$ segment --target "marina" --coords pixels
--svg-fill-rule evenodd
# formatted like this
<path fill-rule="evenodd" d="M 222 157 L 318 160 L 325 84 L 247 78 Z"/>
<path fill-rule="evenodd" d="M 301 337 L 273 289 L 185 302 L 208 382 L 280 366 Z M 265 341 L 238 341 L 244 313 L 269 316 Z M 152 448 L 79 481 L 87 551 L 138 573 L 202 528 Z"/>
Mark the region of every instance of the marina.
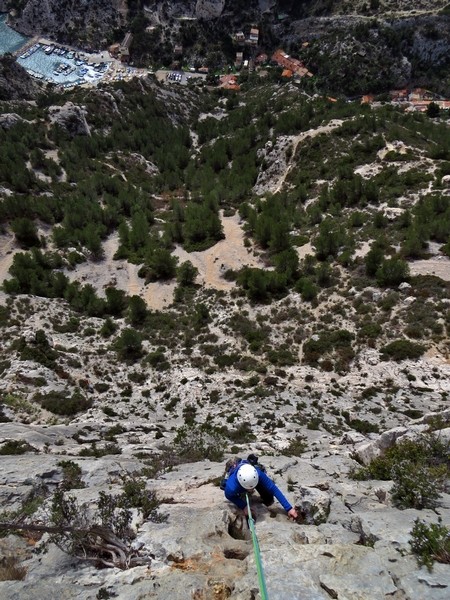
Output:
<path fill-rule="evenodd" d="M 96 85 L 101 81 L 117 81 L 137 76 L 146 76 L 148 71 L 123 65 L 105 52 L 93 55 L 58 45 L 50 41 L 39 38 L 29 38 L 17 33 L 6 24 L 6 15 L 2 14 L 0 18 L 0 55 L 10 53 L 15 56 L 18 63 L 35 79 L 55 84 L 63 88 L 69 88 L 80 85 Z"/>

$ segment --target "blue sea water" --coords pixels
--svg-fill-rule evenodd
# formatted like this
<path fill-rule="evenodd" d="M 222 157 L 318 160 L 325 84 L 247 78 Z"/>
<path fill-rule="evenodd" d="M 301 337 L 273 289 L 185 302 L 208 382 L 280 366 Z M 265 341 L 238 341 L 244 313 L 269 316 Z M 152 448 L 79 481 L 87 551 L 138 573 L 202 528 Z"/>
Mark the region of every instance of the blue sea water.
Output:
<path fill-rule="evenodd" d="M 102 78 L 102 74 L 92 68 L 92 66 L 80 65 L 75 65 L 75 59 L 70 59 L 55 52 L 51 54 L 44 53 L 45 46 L 39 45 L 30 55 L 27 51 L 24 58 L 17 55 L 17 62 L 22 66 L 31 74 L 41 79 L 62 85 L 70 86 L 76 84 L 80 84 L 85 82 L 96 83 Z M 6 25 L 6 14 L 0 14 L 0 55 L 10 52 L 17 52 L 30 38 L 19 34 Z M 62 65 L 68 65 L 70 68 L 69 72 L 58 72 L 58 68 Z"/>
<path fill-rule="evenodd" d="M 0 14 L 0 55 L 3 55 L 9 52 L 14 52 L 23 46 L 27 42 L 28 38 L 16 32 L 12 29 L 6 25 L 7 14 Z"/>

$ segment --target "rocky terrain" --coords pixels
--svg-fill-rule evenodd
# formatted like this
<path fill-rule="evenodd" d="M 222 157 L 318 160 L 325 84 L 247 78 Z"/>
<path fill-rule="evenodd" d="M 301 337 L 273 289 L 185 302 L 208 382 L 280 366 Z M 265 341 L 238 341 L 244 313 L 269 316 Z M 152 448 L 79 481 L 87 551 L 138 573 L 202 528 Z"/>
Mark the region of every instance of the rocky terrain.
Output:
<path fill-rule="evenodd" d="M 294 85 L 256 78 L 235 97 L 202 89 L 169 87 L 147 80 L 41 96 L 38 102 L 27 100 L 18 71 L 0 105 L 0 233 L 0 504 L 0 597 L 12 600 L 53 597 L 86 600 L 101 598 L 199 600 L 257 600 L 260 596 L 248 526 L 219 489 L 226 458 L 255 453 L 301 514 L 297 523 L 290 522 L 278 504 L 267 510 L 255 496 L 252 500 L 270 599 L 287 600 L 387 600 L 442 600 L 449 596 L 450 566 L 445 554 L 428 566 L 421 564 L 412 532 L 417 521 L 450 528 L 448 469 L 450 371 L 448 346 L 450 265 L 448 242 L 449 155 L 447 116 L 408 115 L 391 105 L 364 106 L 305 93 Z M 219 10 L 223 3 L 197 2 L 195 10 Z M 258 10 L 269 10 L 273 3 L 259 2 Z"/>
<path fill-rule="evenodd" d="M 28 74 L 16 61 L 9 57 L 0 57 L 0 97 L 4 100 L 19 100 L 35 98 L 39 91 L 39 87 L 33 81 Z"/>
<path fill-rule="evenodd" d="M 330 2 L 315 0 L 304 2 L 254 0 L 250 2 L 211 0 L 155 1 L 144 3 L 104 0 L 93 4 L 52 1 L 43 4 L 37 0 L 28 0 L 19 6 L 4 0 L 0 4 L 0 11 L 9 11 L 8 23 L 20 33 L 47 37 L 53 40 L 88 50 L 103 49 L 114 42 L 121 42 L 126 32 L 132 30 L 133 39 L 130 51 L 134 64 L 145 67 L 157 68 L 162 64 L 169 66 L 180 61 L 186 66 L 208 66 L 211 70 L 222 71 L 234 63 L 237 51 L 244 51 L 245 59 L 253 59 L 263 51 L 269 55 L 279 47 L 300 58 L 317 78 L 311 88 L 349 96 L 383 92 L 403 86 L 430 86 L 444 95 L 449 95 L 449 17 L 445 0 L 422 1 L 412 8 L 406 3 L 384 1 L 360 2 L 353 0 Z M 252 26 L 259 29 L 258 45 L 237 44 L 232 38 L 236 32 L 243 31 L 247 37 Z"/>

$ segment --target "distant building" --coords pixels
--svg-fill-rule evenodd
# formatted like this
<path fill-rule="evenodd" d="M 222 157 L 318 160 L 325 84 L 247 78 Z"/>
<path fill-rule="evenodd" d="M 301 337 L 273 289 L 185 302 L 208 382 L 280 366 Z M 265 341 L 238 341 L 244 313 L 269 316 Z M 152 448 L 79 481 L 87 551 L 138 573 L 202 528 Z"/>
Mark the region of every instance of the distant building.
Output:
<path fill-rule="evenodd" d="M 118 43 L 112 44 L 114 45 L 109 46 L 108 50 L 111 56 L 116 57 L 120 56 L 119 55 L 120 48 L 120 44 Z"/>
<path fill-rule="evenodd" d="M 235 75 L 229 74 L 231 75 L 225 75 L 221 77 L 220 78 L 219 88 L 229 90 L 235 91 L 239 91 L 240 87 L 238 83 L 237 84 L 237 79 Z"/>
<path fill-rule="evenodd" d="M 174 55 L 177 56 L 181 56 L 183 53 L 183 49 L 182 45 L 178 44 L 174 46 Z"/>
<path fill-rule="evenodd" d="M 243 52 L 237 52 L 236 54 L 235 63 L 234 63 L 236 68 L 240 68 L 242 66 L 243 62 Z"/>
<path fill-rule="evenodd" d="M 260 53 L 255 59 L 255 63 L 256 65 L 260 65 L 266 63 L 268 60 L 268 55 L 264 53 Z"/>
<path fill-rule="evenodd" d="M 292 71 L 293 74 L 299 77 L 303 77 L 306 76 L 311 77 L 313 74 L 304 66 L 303 62 L 298 59 L 292 58 L 281 49 L 278 49 L 272 56 L 272 61 L 287 70 Z"/>
<path fill-rule="evenodd" d="M 236 33 L 232 36 L 234 41 L 239 44 L 244 44 L 245 42 L 245 36 L 243 32 L 241 31 Z"/>
<path fill-rule="evenodd" d="M 257 46 L 259 42 L 259 29 L 255 28 L 251 28 L 250 33 L 249 40 L 248 40 L 250 45 L 252 45 Z"/>
<path fill-rule="evenodd" d="M 132 36 L 131 32 L 127 32 L 121 44 L 120 45 L 119 51 L 120 59 L 122 62 L 129 62 L 130 58 L 130 48 L 132 41 Z"/>
<path fill-rule="evenodd" d="M 404 89 L 394 90 L 391 91 L 390 94 L 392 101 L 402 102 L 403 101 L 407 101 L 408 99 L 408 91 L 405 87 Z"/>

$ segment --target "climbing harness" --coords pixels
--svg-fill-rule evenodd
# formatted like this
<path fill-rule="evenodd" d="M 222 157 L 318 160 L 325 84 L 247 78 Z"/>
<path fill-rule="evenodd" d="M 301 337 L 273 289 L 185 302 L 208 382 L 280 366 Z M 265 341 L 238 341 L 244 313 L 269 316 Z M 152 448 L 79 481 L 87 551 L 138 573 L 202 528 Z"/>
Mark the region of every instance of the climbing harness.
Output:
<path fill-rule="evenodd" d="M 266 586 L 261 557 L 260 550 L 255 528 L 255 522 L 252 515 L 250 506 L 250 502 L 248 493 L 245 493 L 246 497 L 248 513 L 248 519 L 249 527 L 251 532 L 255 559 L 257 570 L 258 580 L 261 596 L 261 600 L 268 600 L 268 596 Z"/>

